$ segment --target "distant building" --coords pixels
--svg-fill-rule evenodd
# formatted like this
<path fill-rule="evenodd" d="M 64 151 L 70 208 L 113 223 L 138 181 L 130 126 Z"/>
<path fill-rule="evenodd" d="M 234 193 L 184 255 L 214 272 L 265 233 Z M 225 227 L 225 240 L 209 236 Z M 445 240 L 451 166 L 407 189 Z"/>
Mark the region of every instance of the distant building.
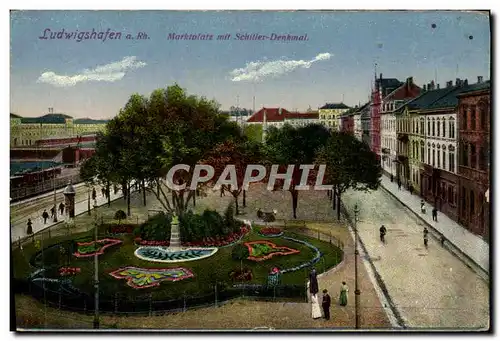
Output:
<path fill-rule="evenodd" d="M 279 128 L 287 124 L 296 127 L 319 123 L 318 113 L 312 112 L 301 113 L 297 112 L 291 112 L 283 108 L 263 108 L 256 112 L 247 120 L 247 124 L 264 124 L 264 112 L 265 114 L 267 127 L 272 126 Z"/>
<path fill-rule="evenodd" d="M 11 148 L 21 148 L 35 145 L 36 141 L 51 138 L 66 138 L 80 136 L 80 135 L 96 133 L 100 131 L 104 131 L 106 124 L 109 120 L 96 120 L 87 118 L 75 119 L 68 115 L 57 113 L 50 113 L 40 117 L 23 117 L 10 113 L 10 144 Z"/>
<path fill-rule="evenodd" d="M 340 115 L 351 109 L 351 108 L 343 103 L 328 103 L 318 109 L 320 123 L 326 127 L 333 130 L 340 130 Z"/>

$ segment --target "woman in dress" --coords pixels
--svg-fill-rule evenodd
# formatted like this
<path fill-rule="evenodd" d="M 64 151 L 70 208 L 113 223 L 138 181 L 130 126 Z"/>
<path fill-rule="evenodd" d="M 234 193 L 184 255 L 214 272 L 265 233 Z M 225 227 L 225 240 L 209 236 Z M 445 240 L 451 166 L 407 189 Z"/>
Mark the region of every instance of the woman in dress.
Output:
<path fill-rule="evenodd" d="M 346 282 L 342 282 L 342 284 L 340 292 L 340 297 L 339 302 L 341 306 L 346 306 L 347 304 L 347 294 L 349 290 L 346 284 Z"/>
<path fill-rule="evenodd" d="M 312 318 L 315 319 L 321 318 L 322 316 L 321 308 L 319 303 L 318 296 L 317 294 L 313 294 L 312 296 L 311 294 L 312 312 Z"/>

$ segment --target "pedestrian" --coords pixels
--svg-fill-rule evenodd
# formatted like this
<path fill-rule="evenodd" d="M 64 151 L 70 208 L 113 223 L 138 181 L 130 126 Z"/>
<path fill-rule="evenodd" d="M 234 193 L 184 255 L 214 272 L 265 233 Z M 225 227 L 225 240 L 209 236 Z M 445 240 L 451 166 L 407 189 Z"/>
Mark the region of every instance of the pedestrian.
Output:
<path fill-rule="evenodd" d="M 426 212 L 425 204 L 423 198 L 420 203 L 421 211 L 421 213 L 425 214 Z"/>
<path fill-rule="evenodd" d="M 412 184 L 410 184 L 409 189 L 411 196 L 413 194 L 414 188 Z"/>
<path fill-rule="evenodd" d="M 95 188 L 93 188 L 92 193 L 92 198 L 95 202 L 97 196 Z"/>
<path fill-rule="evenodd" d="M 402 184 L 400 179 L 398 177 L 398 183 L 397 181 L 398 186 L 398 190 L 401 190 L 401 186 Z"/>
<path fill-rule="evenodd" d="M 44 219 L 44 224 L 46 224 L 47 220 L 49 217 L 48 213 L 47 213 L 45 209 L 42 214 L 42 218 Z"/>
<path fill-rule="evenodd" d="M 27 233 L 28 235 L 32 235 L 33 234 L 32 223 L 30 218 L 29 217 L 27 224 Z"/>
<path fill-rule="evenodd" d="M 382 225 L 379 230 L 380 234 L 380 239 L 384 244 L 385 242 L 385 236 L 387 232 L 386 226 Z"/>
<path fill-rule="evenodd" d="M 394 179 L 393 174 L 391 174 L 390 179 L 391 183 L 392 183 Z"/>
<path fill-rule="evenodd" d="M 331 299 L 326 288 L 323 291 L 323 295 L 322 306 L 324 313 L 324 318 L 327 320 L 331 319 L 330 318 L 330 311 Z"/>
<path fill-rule="evenodd" d="M 314 267 L 310 273 L 309 278 L 310 283 L 309 286 L 309 288 L 310 294 L 313 295 L 317 294 L 319 290 L 317 277 L 317 273 L 315 268 Z"/>
<path fill-rule="evenodd" d="M 345 281 L 343 281 L 341 286 L 340 293 L 339 302 L 341 306 L 346 306 L 347 304 L 347 294 L 349 290 L 348 286 L 347 286 Z"/>
<path fill-rule="evenodd" d="M 437 211 L 438 211 L 436 207 L 434 207 L 432 211 L 432 217 L 433 221 L 437 222 Z"/>
<path fill-rule="evenodd" d="M 53 218 L 55 214 L 56 207 L 54 205 L 50 210 L 51 214 L 51 218 Z"/>
<path fill-rule="evenodd" d="M 102 196 L 105 197 L 106 196 L 105 189 L 103 186 L 101 189 Z"/>
<path fill-rule="evenodd" d="M 322 316 L 320 305 L 319 306 L 318 294 L 315 294 L 311 296 L 311 302 L 312 306 L 311 308 L 312 314 L 312 318 L 315 319 L 321 318 Z"/>
<path fill-rule="evenodd" d="M 59 206 L 60 213 L 62 216 L 64 212 L 64 208 L 65 206 L 63 202 L 61 202 Z"/>
<path fill-rule="evenodd" d="M 114 183 L 113 188 L 114 194 L 116 195 L 118 191 L 118 188 Z"/>
<path fill-rule="evenodd" d="M 427 249 L 428 245 L 428 235 L 429 231 L 428 231 L 427 227 L 424 227 L 423 234 L 424 241 L 424 245 Z"/>

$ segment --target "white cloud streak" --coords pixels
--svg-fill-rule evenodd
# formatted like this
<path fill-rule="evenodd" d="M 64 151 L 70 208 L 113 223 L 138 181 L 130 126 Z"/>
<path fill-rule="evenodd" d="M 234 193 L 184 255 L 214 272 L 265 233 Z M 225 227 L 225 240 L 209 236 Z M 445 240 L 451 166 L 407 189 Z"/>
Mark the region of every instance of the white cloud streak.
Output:
<path fill-rule="evenodd" d="M 294 71 L 299 68 L 310 68 L 314 62 L 329 60 L 334 55 L 330 53 L 320 53 L 310 61 L 298 60 L 286 60 L 264 61 L 248 62 L 244 68 L 235 69 L 230 72 L 232 82 L 251 81 L 260 81 L 266 78 L 273 78 L 281 76 Z"/>
<path fill-rule="evenodd" d="M 120 61 L 114 62 L 96 67 L 93 69 L 84 69 L 81 73 L 72 75 L 59 75 L 51 71 L 43 72 L 37 80 L 38 83 L 46 83 L 58 87 L 72 87 L 79 83 L 91 82 L 92 81 L 114 82 L 120 80 L 130 71 L 141 68 L 147 65 L 145 62 L 137 61 L 137 57 L 133 56 L 125 57 Z"/>

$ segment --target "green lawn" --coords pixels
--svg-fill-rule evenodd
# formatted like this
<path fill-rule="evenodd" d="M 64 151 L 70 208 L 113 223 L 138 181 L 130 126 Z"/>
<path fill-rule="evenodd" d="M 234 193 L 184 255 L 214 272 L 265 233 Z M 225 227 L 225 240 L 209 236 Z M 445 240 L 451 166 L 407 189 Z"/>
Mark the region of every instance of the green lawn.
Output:
<path fill-rule="evenodd" d="M 241 241 L 266 240 L 280 246 L 284 246 L 299 250 L 298 254 L 282 256 L 275 256 L 271 259 L 259 262 L 245 260 L 241 262 L 233 260 L 231 256 L 232 247 L 220 248 L 216 254 L 211 257 L 197 261 L 174 263 L 155 263 L 142 260 L 133 255 L 136 248 L 133 242 L 133 235 L 108 236 L 123 240 L 122 244 L 110 247 L 104 251 L 104 255 L 99 256 L 99 270 L 100 290 L 102 297 L 114 297 L 115 293 L 119 292 L 121 298 L 137 299 L 151 293 L 154 300 L 164 300 L 177 298 L 183 295 L 194 296 L 213 291 L 213 282 L 232 284 L 228 272 L 241 266 L 252 268 L 253 279 L 250 283 L 265 284 L 270 269 L 275 266 L 281 269 L 297 266 L 314 258 L 315 252 L 305 245 L 279 237 L 275 238 L 268 238 L 258 235 L 257 231 L 261 227 L 257 227 Z M 140 289 L 134 289 L 128 286 L 125 279 L 115 279 L 108 273 L 126 266 L 132 266 L 150 268 L 186 267 L 194 273 L 195 277 L 177 282 L 162 281 L 159 287 Z M 81 273 L 73 277 L 73 284 L 78 288 L 89 293 L 93 292 L 94 257 L 82 258 L 77 258 L 73 256 L 57 256 L 57 252 L 53 252 L 52 261 L 62 266 L 81 267 Z M 327 242 L 317 240 L 295 232 L 285 230 L 284 236 L 290 237 L 306 241 L 320 249 L 324 256 L 315 266 L 320 273 L 334 266 L 341 261 L 341 251 Z M 13 251 L 14 267 L 15 278 L 25 278 L 35 269 L 30 266 L 29 261 L 36 251 L 33 245 L 25 246 L 23 252 L 18 249 Z M 309 268 L 294 272 L 282 274 L 282 284 L 305 284 Z M 58 237 L 44 242 L 45 247 L 62 242 L 76 239 L 91 240 L 93 235 L 92 231 L 66 237 Z M 100 238 L 105 237 L 104 232 L 100 232 Z"/>

